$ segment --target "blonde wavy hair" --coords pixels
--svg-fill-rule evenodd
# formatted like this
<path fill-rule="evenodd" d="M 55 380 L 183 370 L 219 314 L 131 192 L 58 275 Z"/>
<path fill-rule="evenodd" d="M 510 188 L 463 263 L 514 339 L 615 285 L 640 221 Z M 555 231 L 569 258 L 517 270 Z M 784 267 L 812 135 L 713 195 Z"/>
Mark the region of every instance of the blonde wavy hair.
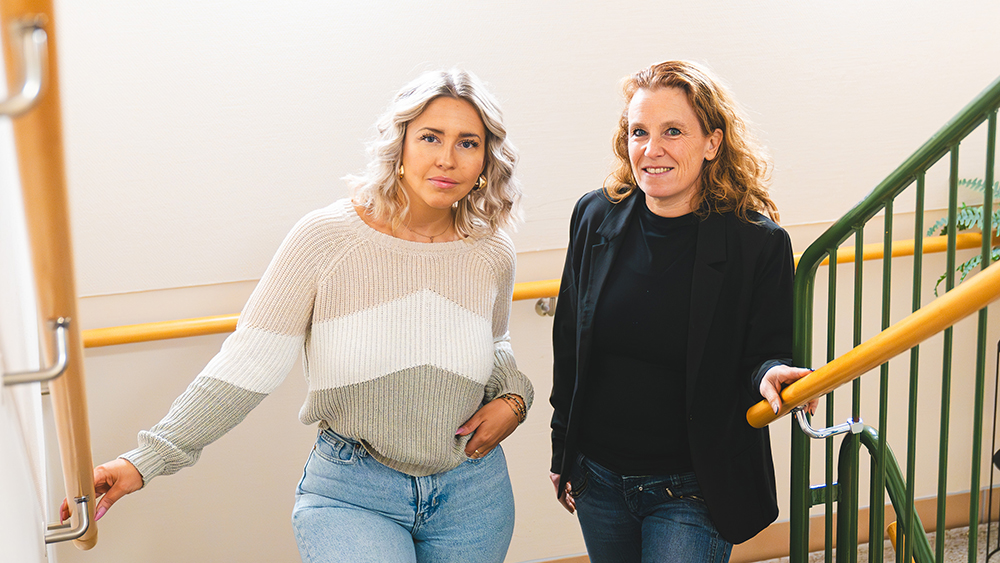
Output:
<path fill-rule="evenodd" d="M 712 212 L 733 212 L 745 221 L 750 221 L 749 212 L 754 211 L 767 215 L 773 220 L 778 221 L 777 208 L 768 195 L 770 159 L 749 129 L 742 111 L 729 93 L 707 69 L 689 61 L 666 61 L 651 66 L 625 78 L 622 82 L 622 89 L 626 102 L 612 144 L 617 160 L 616 168 L 609 176 L 604 186 L 607 196 L 615 203 L 622 201 L 634 192 L 637 186 L 628 151 L 628 109 L 633 96 L 639 89 L 676 88 L 684 91 L 699 120 L 703 134 L 708 135 L 717 128 L 724 132 L 721 145 L 714 159 L 705 161 L 699 178 L 700 186 L 692 201 L 692 206 L 697 214 L 703 217 Z"/>
<path fill-rule="evenodd" d="M 366 209 L 369 214 L 396 229 L 404 222 L 409 211 L 409 202 L 398 176 L 407 125 L 422 113 L 429 103 L 440 96 L 468 101 L 476 108 L 485 127 L 485 174 L 487 187 L 471 192 L 456 204 L 456 228 L 461 235 L 470 236 L 491 233 L 501 228 L 514 225 L 520 218 L 519 204 L 521 196 L 520 182 L 514 177 L 514 169 L 518 159 L 517 150 L 507 137 L 499 104 L 477 77 L 470 72 L 455 69 L 447 71 L 432 71 L 422 74 L 399 91 L 386 111 L 376 123 L 376 138 L 367 145 L 371 158 L 363 174 L 344 177 L 354 193 L 354 202 Z"/>

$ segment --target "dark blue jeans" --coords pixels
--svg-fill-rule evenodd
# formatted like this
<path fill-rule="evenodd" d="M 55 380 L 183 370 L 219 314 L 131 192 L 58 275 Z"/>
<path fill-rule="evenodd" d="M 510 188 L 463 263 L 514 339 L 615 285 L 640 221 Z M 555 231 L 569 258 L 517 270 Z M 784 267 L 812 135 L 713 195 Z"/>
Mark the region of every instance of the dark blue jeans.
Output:
<path fill-rule="evenodd" d="M 721 537 L 709 518 L 707 507 L 700 497 L 700 489 L 693 473 L 646 476 L 625 476 L 617 474 L 580 455 L 570 477 L 578 515 L 591 563 L 727 563 L 733 545 Z"/>

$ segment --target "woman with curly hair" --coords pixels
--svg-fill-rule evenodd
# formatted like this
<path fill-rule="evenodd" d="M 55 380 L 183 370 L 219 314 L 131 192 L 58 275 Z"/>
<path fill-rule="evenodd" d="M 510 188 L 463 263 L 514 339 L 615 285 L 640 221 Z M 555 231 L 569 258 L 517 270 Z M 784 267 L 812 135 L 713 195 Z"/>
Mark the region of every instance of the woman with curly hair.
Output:
<path fill-rule="evenodd" d="M 299 416 L 304 424 L 318 423 L 319 433 L 297 488 L 292 520 L 301 558 L 308 562 L 502 562 L 513 534 L 513 497 L 504 455 L 499 445 L 524 419 L 533 397 L 532 385 L 514 362 L 508 333 L 515 255 L 510 238 L 500 229 L 516 219 L 520 188 L 512 173 L 518 156 L 507 137 L 498 103 L 477 78 L 465 71 L 428 72 L 401 90 L 378 125 L 365 174 L 349 178 L 355 195 L 304 216 L 287 236 L 241 314 L 237 329 L 157 425 L 139 434 L 139 448 L 95 469 L 98 519 L 124 495 L 149 484 L 149 480 L 195 464 L 203 448 L 236 425 L 281 382 L 301 352 L 309 389 Z"/>
<path fill-rule="evenodd" d="M 777 411 L 781 386 L 810 372 L 791 366 L 793 258 L 788 234 L 776 224 L 776 207 L 767 194 L 768 159 L 755 141 L 731 96 L 704 67 L 685 61 L 668 61 L 646 68 L 623 80 L 625 105 L 613 143 L 618 165 L 603 189 L 586 194 L 575 206 L 555 319 L 551 477 L 561 504 L 578 516 L 592 562 L 727 562 L 734 543 L 745 542 L 777 517 L 775 481 L 767 430 L 751 428 L 744 412 L 764 396 Z"/>

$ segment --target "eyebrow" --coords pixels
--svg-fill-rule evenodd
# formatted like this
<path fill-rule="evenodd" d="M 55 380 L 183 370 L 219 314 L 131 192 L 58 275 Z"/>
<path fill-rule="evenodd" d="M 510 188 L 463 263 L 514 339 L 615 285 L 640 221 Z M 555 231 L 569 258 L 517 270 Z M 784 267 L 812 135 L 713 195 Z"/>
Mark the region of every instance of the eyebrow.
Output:
<path fill-rule="evenodd" d="M 474 138 L 481 139 L 480 135 L 475 133 L 467 132 L 462 132 L 457 135 L 461 138 Z M 434 133 L 438 135 L 444 135 L 444 131 L 435 128 L 429 127 L 422 127 L 418 132 L 424 131 L 428 131 Z"/>
<path fill-rule="evenodd" d="M 675 120 L 669 120 L 659 124 L 660 127 L 665 128 L 680 128 L 686 125 L 683 122 Z M 647 128 L 649 127 L 640 121 L 628 122 L 629 129 L 632 129 L 634 127 L 642 127 Z"/>

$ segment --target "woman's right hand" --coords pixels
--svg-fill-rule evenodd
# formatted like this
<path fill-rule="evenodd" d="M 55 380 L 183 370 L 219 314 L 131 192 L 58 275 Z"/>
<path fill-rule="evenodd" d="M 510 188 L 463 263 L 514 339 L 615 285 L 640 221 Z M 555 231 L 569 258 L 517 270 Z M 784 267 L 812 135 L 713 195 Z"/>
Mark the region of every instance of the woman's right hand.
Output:
<path fill-rule="evenodd" d="M 556 490 L 560 504 L 571 514 L 575 512 L 575 500 L 570 493 L 571 489 L 571 484 L 567 480 L 564 490 L 560 492 L 559 489 L 560 474 L 550 473 L 550 477 Z"/>
<path fill-rule="evenodd" d="M 96 495 L 101 498 L 95 513 L 95 520 L 99 520 L 115 502 L 126 495 L 142 488 L 143 482 L 141 474 L 129 461 L 119 458 L 94 468 L 94 483 Z M 60 509 L 60 517 L 63 522 L 71 516 L 67 501 L 65 499 Z"/>

